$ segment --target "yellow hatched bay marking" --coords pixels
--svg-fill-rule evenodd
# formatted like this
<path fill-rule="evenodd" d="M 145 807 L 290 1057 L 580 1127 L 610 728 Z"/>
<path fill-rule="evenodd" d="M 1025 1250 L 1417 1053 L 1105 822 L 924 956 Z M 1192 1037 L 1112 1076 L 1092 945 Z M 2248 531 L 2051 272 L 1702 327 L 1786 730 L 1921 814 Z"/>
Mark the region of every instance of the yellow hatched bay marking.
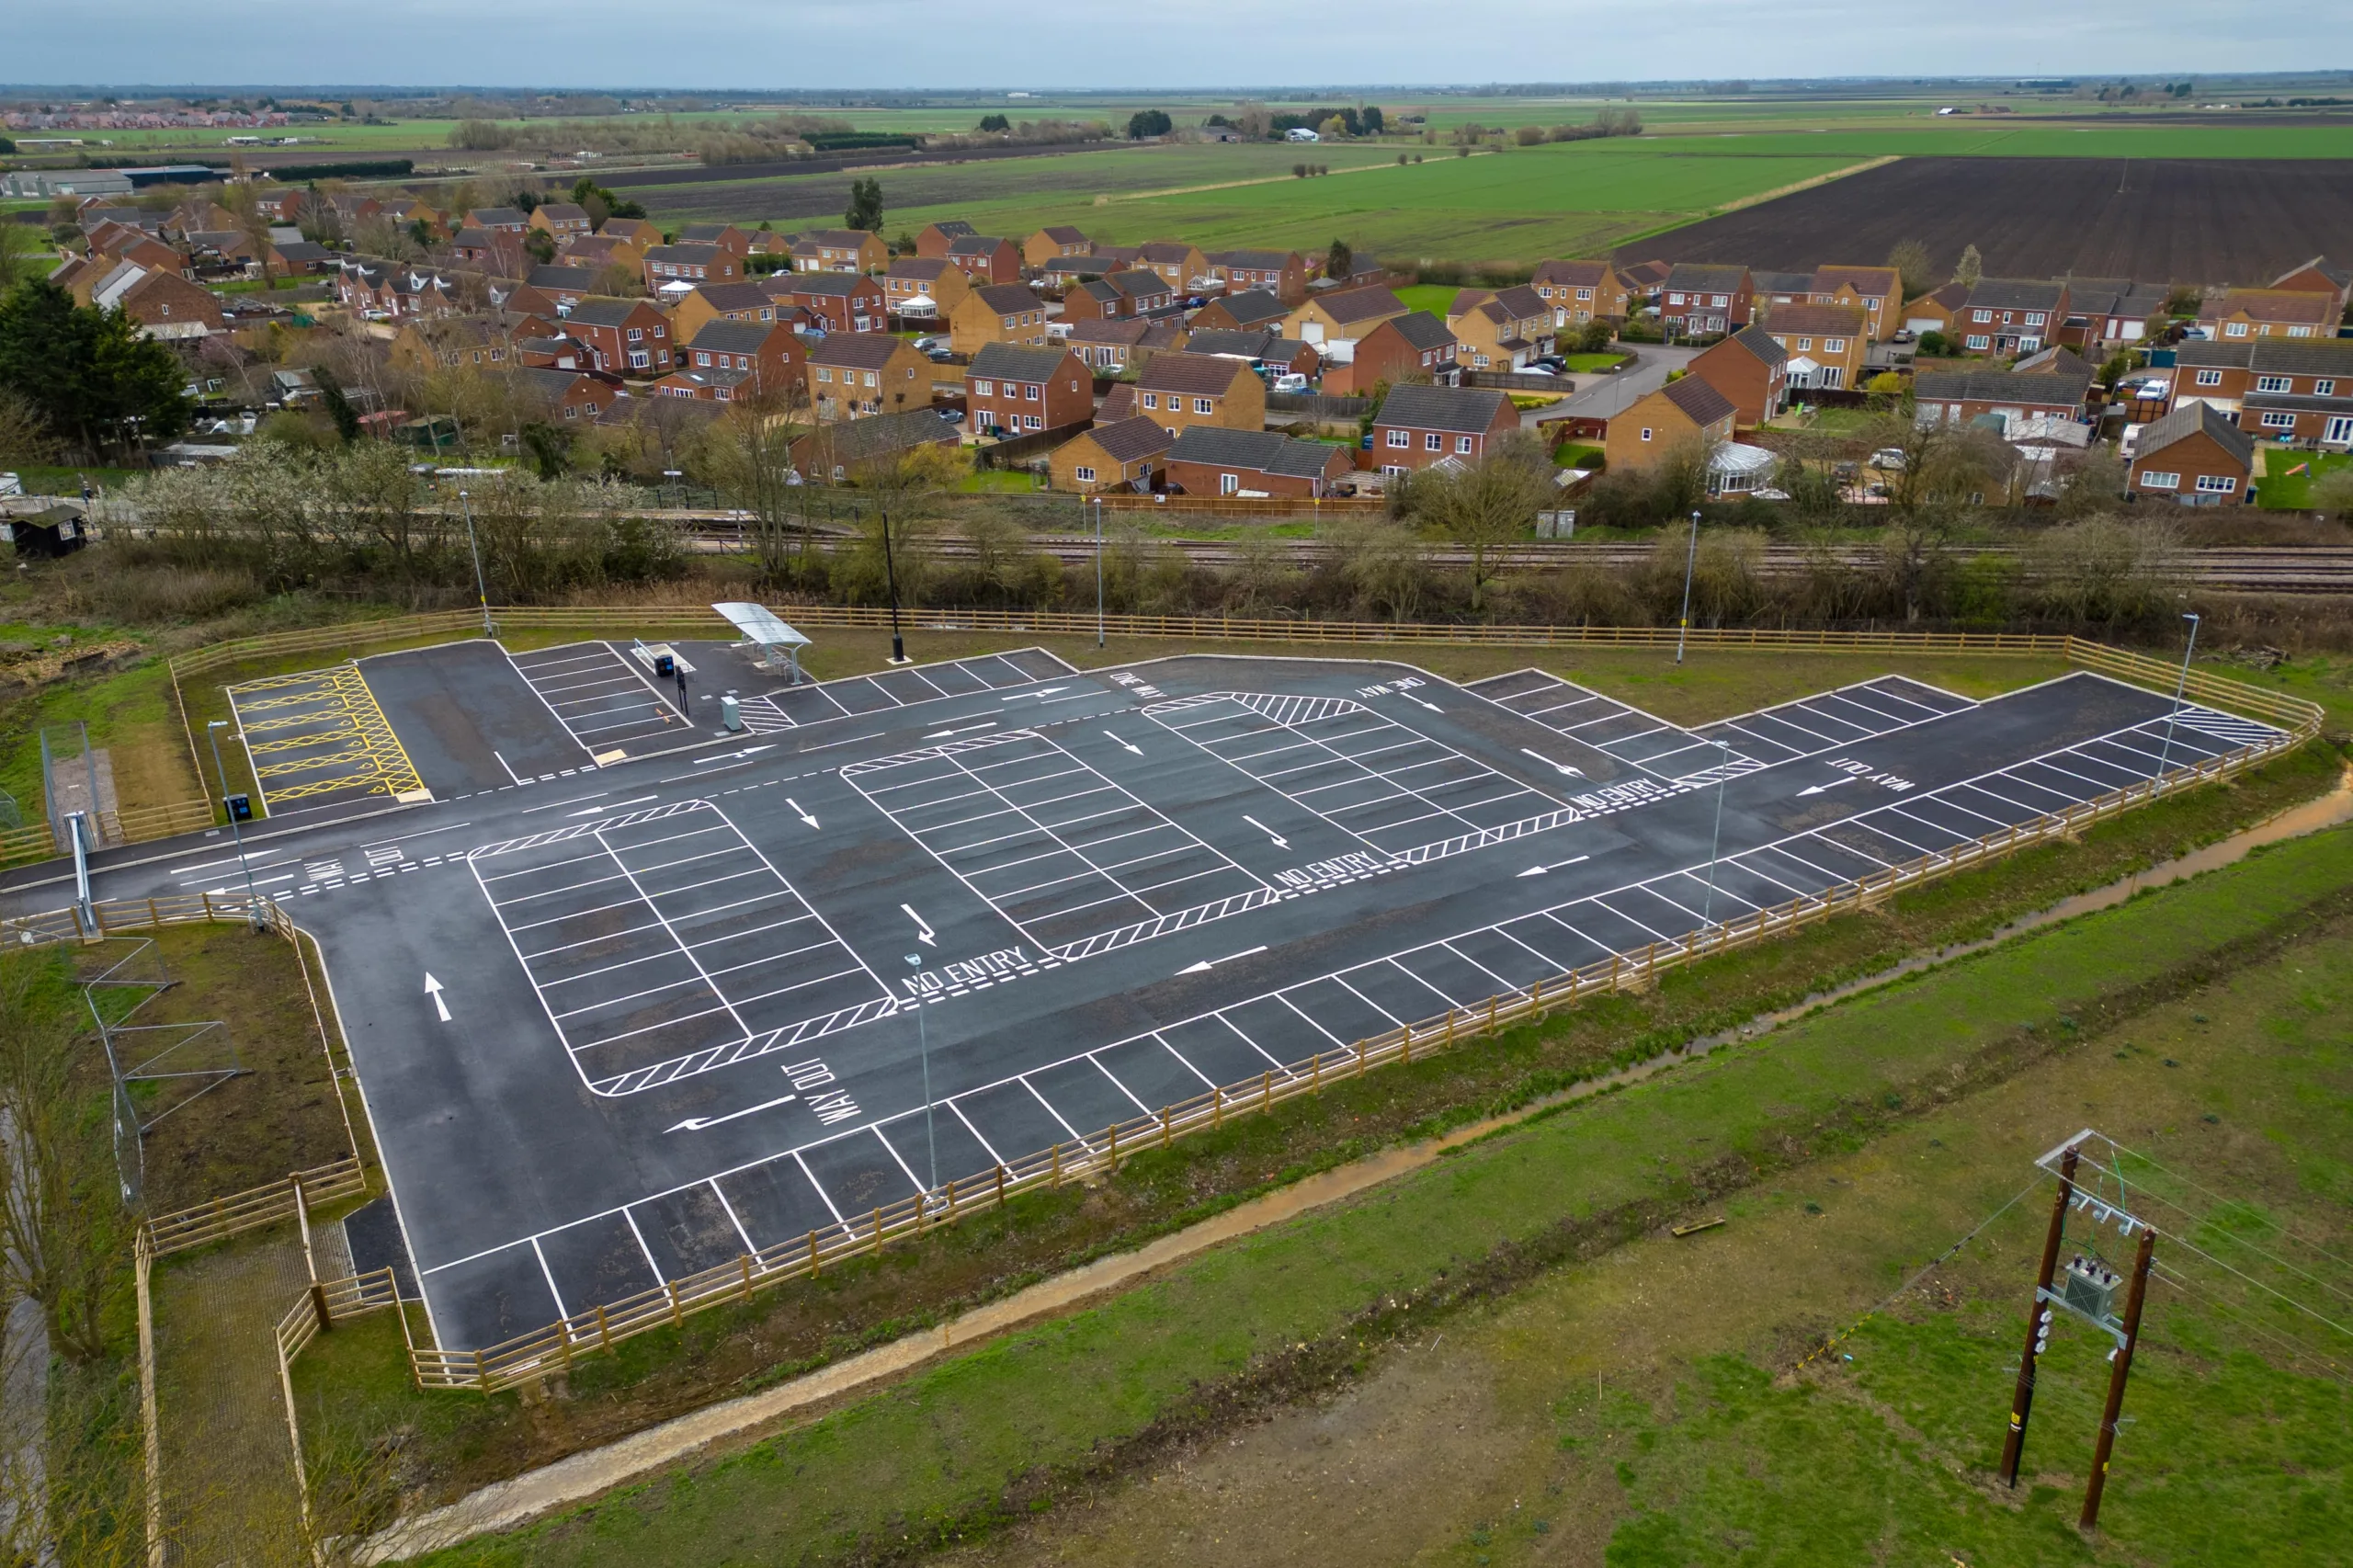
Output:
<path fill-rule="evenodd" d="M 316 725 L 304 733 L 248 744 L 267 799 L 271 804 L 347 790 L 402 797 L 424 790 L 421 778 L 356 665 L 268 678 L 229 688 L 241 717 L 248 712 L 306 708 L 252 726 L 252 733 Z M 323 747 L 335 748 L 261 766 L 260 758 L 270 754 Z M 273 693 L 258 702 L 240 700 L 256 690 Z M 277 783 L 290 776 L 302 776 L 298 783 Z"/>

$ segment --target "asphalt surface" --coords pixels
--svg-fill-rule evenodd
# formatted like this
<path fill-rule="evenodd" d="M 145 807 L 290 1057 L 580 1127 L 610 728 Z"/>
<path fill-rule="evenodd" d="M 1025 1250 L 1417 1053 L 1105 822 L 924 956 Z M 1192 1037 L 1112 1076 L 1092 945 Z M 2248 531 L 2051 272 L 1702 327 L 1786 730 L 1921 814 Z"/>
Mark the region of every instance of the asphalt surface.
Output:
<path fill-rule="evenodd" d="M 1844 881 L 2269 734 L 2262 726 L 2084 674 L 1980 704 L 1896 676 L 1688 732 L 1533 670 L 1460 687 L 1402 665 L 1194 655 L 1082 675 L 1037 650 L 794 688 L 722 644 L 682 645 L 692 672 L 683 704 L 623 648 L 592 642 L 518 658 L 478 642 L 364 662 L 370 687 L 438 799 L 398 810 L 344 799 L 258 824 L 248 844 L 256 882 L 318 938 L 415 1269 L 443 1346 L 474 1347 L 813 1230 L 858 1229 L 872 1208 L 1207 1091 L 1257 1079 L 1380 1032 Z M 102 899 L 243 885 L 224 835 L 108 852 L 93 876 Z M 8 913 L 55 907 L 70 898 L 52 864 L 0 881 Z M 612 702 L 563 717 L 566 672 L 606 683 Z M 753 733 L 720 733 L 716 710 L 732 689 Z"/>

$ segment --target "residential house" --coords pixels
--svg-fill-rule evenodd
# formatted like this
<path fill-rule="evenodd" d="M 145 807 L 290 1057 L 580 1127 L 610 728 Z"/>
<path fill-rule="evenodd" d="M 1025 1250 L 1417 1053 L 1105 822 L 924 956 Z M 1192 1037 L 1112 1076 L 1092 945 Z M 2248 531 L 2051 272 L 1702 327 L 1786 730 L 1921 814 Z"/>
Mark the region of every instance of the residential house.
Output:
<path fill-rule="evenodd" d="M 894 256 L 881 280 L 889 311 L 898 313 L 931 314 L 943 317 L 970 292 L 971 285 L 964 272 L 945 257 Z"/>
<path fill-rule="evenodd" d="M 1971 291 L 1970 285 L 1951 280 L 1905 303 L 1903 326 L 1916 335 L 1933 331 L 1957 341 L 1961 337 L 1961 320 Z"/>
<path fill-rule="evenodd" d="M 2295 290 L 2234 290 L 2219 298 L 2202 301 L 2197 322 L 2211 336 L 2224 340 L 2274 337 L 2299 338 L 2334 338 L 2342 312 L 2333 296 Z"/>
<path fill-rule="evenodd" d="M 506 231 L 489 231 L 475 226 L 460 229 L 450 243 L 451 255 L 456 261 L 481 267 L 504 276 L 519 276 L 529 264 L 518 233 Z"/>
<path fill-rule="evenodd" d="M 1093 244 L 1078 228 L 1068 225 L 1048 225 L 1030 235 L 1023 243 L 1024 259 L 1030 267 L 1043 268 L 1057 260 L 1090 256 Z"/>
<path fill-rule="evenodd" d="M 642 275 L 645 253 L 628 240 L 613 234 L 582 234 L 570 237 L 560 246 L 557 258 L 563 264 L 601 271 L 608 267 L 619 267 Z"/>
<path fill-rule="evenodd" d="M 1263 429 L 1266 417 L 1266 390 L 1263 382 L 1249 364 L 1231 358 L 1184 352 L 1157 353 L 1139 370 L 1134 385 L 1135 411 L 1156 420 L 1174 436 L 1191 424 L 1206 424 L 1247 430 Z"/>
<path fill-rule="evenodd" d="M 893 415 L 926 407 L 931 403 L 932 363 L 903 338 L 881 333 L 842 333 L 810 341 L 805 350 L 810 393 L 819 420 L 835 420 Z"/>
<path fill-rule="evenodd" d="M 2353 306 L 2353 268 L 2330 264 L 2325 256 L 2317 256 L 2291 269 L 2266 285 L 2268 290 L 2319 293 L 2333 299 L 2339 321 Z"/>
<path fill-rule="evenodd" d="M 1228 295 L 1248 291 L 1261 291 L 1270 294 L 1289 307 L 1305 301 L 1309 267 L 1299 252 L 1244 249 L 1209 254 L 1206 259 L 1211 277 L 1224 283 Z"/>
<path fill-rule="evenodd" d="M 1864 337 L 1870 342 L 1885 341 L 1900 327 L 1903 303 L 1901 275 L 1894 267 L 1886 267 L 1824 266 L 1814 270 L 1805 301 L 1816 305 L 1840 305 L 1857 308 L 1863 313 Z"/>
<path fill-rule="evenodd" d="M 1654 302 L 1673 267 L 1664 260 L 1653 259 L 1646 261 L 1616 265 L 1614 270 L 1628 292 L 1630 306 L 1635 301 Z"/>
<path fill-rule="evenodd" d="M 2149 333 L 2154 323 L 2165 313 L 2170 290 L 2163 285 L 2139 283 L 2128 278 L 2076 278 L 2070 281 L 2070 308 L 2058 340 L 2075 347 L 2097 351 L 2140 343 Z"/>
<path fill-rule="evenodd" d="M 1392 387 L 1373 419 L 1371 456 L 1384 473 L 1400 473 L 1450 460 L 1465 463 L 1478 460 L 1492 444 L 1521 428 L 1519 412 L 1505 392 L 1492 389 L 1407 384 Z"/>
<path fill-rule="evenodd" d="M 1150 320 L 1133 318 L 1122 320 L 1088 319 L 1073 324 L 1064 340 L 1074 354 L 1099 375 L 1115 375 L 1133 366 L 1140 366 L 1155 352 L 1187 349 L 1190 335 L 1182 324 L 1171 319 Z"/>
<path fill-rule="evenodd" d="M 1080 282 L 1102 277 L 1112 271 L 1123 269 L 1107 263 L 1102 257 L 1091 253 L 1082 255 L 1053 257 L 1036 268 L 1038 286 L 1052 291 L 1064 290 Z"/>
<path fill-rule="evenodd" d="M 1024 285 L 983 284 L 973 287 L 949 314 L 950 347 L 957 354 L 974 355 L 991 342 L 1041 347 L 1047 341 L 1044 303 Z"/>
<path fill-rule="evenodd" d="M 1156 420 L 1138 415 L 1108 424 L 1099 423 L 1054 449 L 1047 460 L 1052 488 L 1081 495 L 1123 489 L 1143 494 L 1154 488 L 1156 479 L 1165 471 L 1166 455 L 1176 440 Z"/>
<path fill-rule="evenodd" d="M 748 282 L 706 284 L 665 302 L 673 329 L 673 342 L 688 344 L 704 326 L 718 320 L 758 324 L 774 324 L 794 313 L 790 306 L 780 307 L 775 298 L 756 284 Z"/>
<path fill-rule="evenodd" d="M 1000 342 L 984 345 L 973 357 L 966 371 L 967 430 L 972 433 L 1025 434 L 1086 424 L 1094 416 L 1093 374 L 1076 354 L 1065 348 L 1018 347 Z"/>
<path fill-rule="evenodd" d="M 564 421 L 595 420 L 602 410 L 624 395 L 590 374 L 576 370 L 517 367 L 512 372 L 517 391 L 541 405 L 551 417 Z"/>
<path fill-rule="evenodd" d="M 514 363 L 522 368 L 590 371 L 596 365 L 596 356 L 585 343 L 570 335 L 560 325 L 533 318 L 526 318 L 515 327 L 511 348 Z M 609 383 L 612 379 L 608 371 L 597 373 Z"/>
<path fill-rule="evenodd" d="M 681 244 L 654 247 L 645 253 L 642 269 L 648 292 L 665 297 L 680 294 L 707 283 L 741 282 L 746 278 L 743 256 L 715 245 Z"/>
<path fill-rule="evenodd" d="M 541 202 L 529 215 L 528 228 L 549 233 L 556 238 L 560 245 L 567 238 L 586 236 L 594 231 L 593 222 L 585 209 L 572 202 Z"/>
<path fill-rule="evenodd" d="M 1268 290 L 1253 289 L 1211 299 L 1190 318 L 1195 328 L 1245 331 L 1282 329 L 1295 306 L 1303 303 L 1303 300 L 1286 302 L 1285 299 Z"/>
<path fill-rule="evenodd" d="M 555 265 L 534 266 L 522 278 L 526 287 L 538 292 L 562 315 L 566 313 L 583 299 L 595 293 L 596 271 L 587 267 Z"/>
<path fill-rule="evenodd" d="M 1339 345 L 1355 343 L 1381 322 L 1409 313 L 1408 307 L 1386 286 L 1336 290 L 1311 298 L 1285 315 L 1283 335 L 1324 348 L 1329 358 L 1345 361 L 1348 351 L 1333 352 Z"/>
<path fill-rule="evenodd" d="M 300 240 L 273 240 L 268 250 L 269 264 L 273 271 L 281 276 L 291 277 L 332 272 L 339 267 L 342 258 L 339 254 L 313 242 Z"/>
<path fill-rule="evenodd" d="M 591 296 L 578 302 L 563 319 L 565 332 L 591 350 L 595 369 L 623 376 L 648 379 L 666 374 L 674 368 L 672 351 L 675 345 L 667 318 L 648 301 Z"/>
<path fill-rule="evenodd" d="M 1127 319 L 1175 309 L 1177 296 L 1159 273 L 1151 270 L 1131 268 L 1075 283 L 1063 296 L 1063 319 L 1072 323 L 1090 319 Z"/>
<path fill-rule="evenodd" d="M 886 266 L 889 259 L 888 248 L 880 236 L 869 232 L 854 230 L 818 230 L 804 232 L 790 251 L 796 270 L 870 273 Z"/>
<path fill-rule="evenodd" d="M 389 362 L 417 373 L 429 374 L 439 369 L 469 368 L 484 371 L 503 371 L 508 364 L 518 320 L 502 313 L 407 320 L 400 325 L 386 351 Z"/>
<path fill-rule="evenodd" d="M 1280 338 L 1272 329 L 1239 331 L 1212 329 L 1189 333 L 1183 346 L 1188 352 L 1236 358 L 1256 365 L 1260 370 L 1279 375 L 1296 373 L 1313 378 L 1321 371 L 1321 357 L 1313 347 L 1300 340 Z"/>
<path fill-rule="evenodd" d="M 1870 327 L 1863 306 L 1849 302 L 1813 302 L 1778 305 L 1764 318 L 1760 328 L 1787 352 L 1786 384 L 1790 392 L 1859 388 L 1866 378 L 1864 369 Z"/>
<path fill-rule="evenodd" d="M 1752 318 L 1762 319 L 1774 305 L 1805 301 L 1812 289 L 1813 276 L 1812 272 L 1783 272 L 1752 269 Z"/>
<path fill-rule="evenodd" d="M 648 390 L 649 395 L 727 403 L 755 395 L 754 378 L 749 371 L 734 369 L 684 369 L 658 380 Z"/>
<path fill-rule="evenodd" d="M 753 392 L 784 396 L 807 386 L 808 345 L 787 325 L 773 321 L 719 319 L 702 324 L 676 353 L 679 368 L 698 371 L 740 371 L 750 379 Z"/>
<path fill-rule="evenodd" d="M 665 237 L 659 228 L 649 220 L 638 218 L 610 217 L 597 233 L 605 236 L 621 239 L 642 253 L 665 243 Z"/>
<path fill-rule="evenodd" d="M 977 234 L 977 230 L 970 222 L 960 220 L 944 220 L 928 224 L 915 235 L 915 256 L 927 259 L 944 259 L 949 256 L 956 240 Z"/>
<path fill-rule="evenodd" d="M 1661 320 L 1671 335 L 1686 337 L 1726 334 L 1747 324 L 1751 317 L 1754 289 L 1749 268 L 1739 266 L 1686 263 L 1675 265 L 1665 276 L 1660 299 Z"/>
<path fill-rule="evenodd" d="M 1449 308 L 1446 325 L 1460 346 L 1459 356 L 1471 369 L 1506 372 L 1522 370 L 1533 358 L 1550 351 L 1553 339 L 1553 308 L 1529 286 L 1515 286 L 1497 290 L 1467 289 L 1461 291 Z"/>
<path fill-rule="evenodd" d="M 1354 344 L 1352 361 L 1329 367 L 1324 371 L 1323 391 L 1331 396 L 1367 395 L 1381 382 L 1393 387 L 1425 382 L 1451 386 L 1459 377 L 1461 347 L 1450 330 L 1429 312 L 1415 312 L 1383 320 Z"/>
<path fill-rule="evenodd" d="M 1275 431 L 1237 429 L 1197 425 L 1179 430 L 1165 456 L 1166 480 L 1170 487 L 1190 495 L 1259 497 L 1320 497 L 1356 469 L 1349 450 L 1324 442 L 1293 438 Z"/>
<path fill-rule="evenodd" d="M 885 291 L 881 282 L 871 277 L 835 271 L 778 273 L 761 280 L 758 286 L 781 306 L 796 306 L 807 312 L 826 333 L 881 333 L 887 329 Z"/>
<path fill-rule="evenodd" d="M 2128 472 L 2127 494 L 2134 500 L 2170 500 L 2185 506 L 2211 506 L 2251 503 L 2255 499 L 2252 483 L 2254 439 L 2220 410 L 2203 403 L 2185 405 L 2142 428 Z"/>
<path fill-rule="evenodd" d="M 825 424 L 790 442 L 789 451 L 795 469 L 816 483 L 852 483 L 864 474 L 891 464 L 925 447 L 938 446 L 953 449 L 961 443 L 957 424 L 945 413 L 926 406 L 870 417 Z"/>
<path fill-rule="evenodd" d="M 2353 443 L 2353 339 L 2292 340 L 2277 338 L 2230 343 L 2184 342 L 2179 345 L 2175 384 L 2176 407 L 2201 402 L 2234 416 L 2243 430 L 2268 440 L 2341 449 Z"/>
<path fill-rule="evenodd" d="M 116 311 L 138 324 L 140 336 L 170 341 L 203 338 L 225 329 L 225 319 L 219 296 L 184 278 L 177 269 L 149 268 L 130 261 L 119 262 L 92 290 L 90 304 L 102 311 Z"/>
<path fill-rule="evenodd" d="M 1605 260 L 1552 260 L 1540 262 L 1529 284 L 1552 309 L 1554 330 L 1596 320 L 1620 321 L 1627 313 L 1628 288 L 1612 265 Z"/>
<path fill-rule="evenodd" d="M 1142 246 L 1096 244 L 1090 254 L 1093 258 L 1105 264 L 1104 268 L 1106 273 L 1132 269 L 1140 265 Z"/>
<path fill-rule="evenodd" d="M 2082 421 L 2091 376 L 2088 370 L 2064 373 L 1983 369 L 1926 372 L 1915 378 L 1915 415 L 1922 422 L 1964 425 L 1988 414 L 2001 415 L 2005 426 L 2032 417 Z"/>
<path fill-rule="evenodd" d="M 710 244 L 741 257 L 747 256 L 753 252 L 754 243 L 751 233 L 731 223 L 688 223 L 678 232 L 679 244 Z"/>
<path fill-rule="evenodd" d="M 1023 265 L 1020 253 L 1011 241 L 1000 237 L 968 234 L 953 238 L 946 259 L 974 283 L 1013 284 L 1021 281 Z"/>
<path fill-rule="evenodd" d="M 1735 410 L 1735 426 L 1755 426 L 1780 413 L 1785 400 L 1790 356 L 1779 338 L 1763 324 L 1753 324 L 1719 340 L 1688 362 L 1688 376 L 1701 379 L 1727 400 Z"/>
<path fill-rule="evenodd" d="M 1172 294 L 1188 295 L 1207 288 L 1211 280 L 1207 256 L 1199 248 L 1185 242 L 1151 242 L 1138 247 L 1134 266 L 1155 272 L 1167 283 Z"/>
<path fill-rule="evenodd" d="M 2066 282 L 1984 278 L 1971 289 L 1967 304 L 1958 312 L 1954 331 L 1961 335 L 1961 346 L 1970 352 L 2002 355 L 2031 353 L 2056 340 L 2069 310 L 2070 290 Z"/>
<path fill-rule="evenodd" d="M 520 237 L 530 226 L 529 215 L 519 209 L 511 206 L 472 209 L 465 217 L 464 228 L 490 233 L 507 233 Z"/>
<path fill-rule="evenodd" d="M 1694 374 L 1677 379 L 1639 399 L 1609 418 L 1604 442 L 1605 460 L 1609 472 L 1640 472 L 1665 460 L 1670 454 L 1688 449 L 1705 453 L 1732 439 L 1737 412 L 1733 403 L 1704 378 Z"/>

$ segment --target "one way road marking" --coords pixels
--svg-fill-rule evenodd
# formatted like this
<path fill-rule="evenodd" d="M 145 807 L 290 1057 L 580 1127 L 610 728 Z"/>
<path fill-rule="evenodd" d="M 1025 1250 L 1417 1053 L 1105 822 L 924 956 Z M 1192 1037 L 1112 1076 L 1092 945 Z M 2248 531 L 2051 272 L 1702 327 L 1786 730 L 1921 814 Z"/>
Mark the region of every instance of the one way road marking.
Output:
<path fill-rule="evenodd" d="M 452 1021 L 450 1012 L 441 995 L 444 987 L 428 971 L 425 975 L 424 989 L 436 1006 L 439 1021 L 446 1022 Z"/>

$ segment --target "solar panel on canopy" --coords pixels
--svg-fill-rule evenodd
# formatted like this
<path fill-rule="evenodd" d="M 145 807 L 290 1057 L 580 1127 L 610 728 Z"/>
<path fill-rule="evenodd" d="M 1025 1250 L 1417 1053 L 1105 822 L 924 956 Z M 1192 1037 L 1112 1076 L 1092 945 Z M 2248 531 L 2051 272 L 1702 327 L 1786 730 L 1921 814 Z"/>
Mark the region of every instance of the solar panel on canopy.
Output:
<path fill-rule="evenodd" d="M 747 641 L 763 647 L 781 647 L 793 648 L 809 644 L 811 640 L 783 621 L 766 607 L 757 604 L 738 602 L 715 604 L 712 608 L 733 625 Z"/>

